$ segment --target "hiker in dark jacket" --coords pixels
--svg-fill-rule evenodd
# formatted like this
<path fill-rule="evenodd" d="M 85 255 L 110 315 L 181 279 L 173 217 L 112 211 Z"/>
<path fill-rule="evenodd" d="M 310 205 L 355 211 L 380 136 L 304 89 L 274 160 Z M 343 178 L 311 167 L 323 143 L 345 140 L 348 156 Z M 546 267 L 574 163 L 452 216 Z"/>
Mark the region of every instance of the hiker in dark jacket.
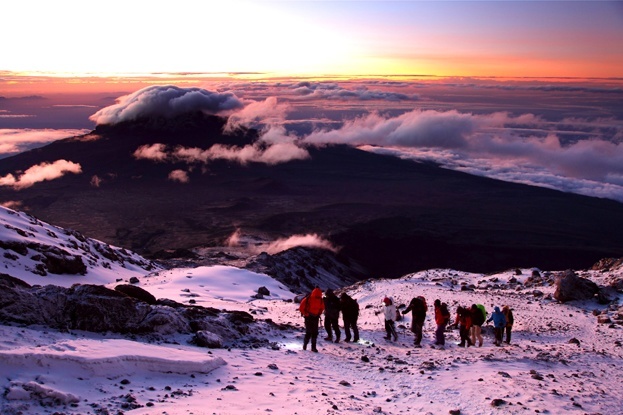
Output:
<path fill-rule="evenodd" d="M 464 347 L 474 346 L 473 345 L 469 336 L 469 331 L 472 325 L 471 312 L 469 308 L 460 306 L 457 309 L 457 313 L 455 323 L 453 324 L 455 327 L 459 327 L 460 338 L 460 342 L 457 346 Z"/>
<path fill-rule="evenodd" d="M 476 345 L 476 340 L 478 340 L 478 347 L 481 347 L 483 343 L 483 338 L 481 334 L 482 326 L 485 321 L 485 316 L 480 308 L 474 303 L 471 307 L 472 322 L 471 333 L 471 340 L 472 344 Z"/>
<path fill-rule="evenodd" d="M 324 303 L 325 307 L 325 319 L 324 326 L 327 333 L 326 341 L 333 341 L 333 332 L 335 332 L 335 343 L 339 342 L 341 334 L 339 327 L 340 299 L 334 294 L 333 289 L 327 289 L 325 293 Z"/>
<path fill-rule="evenodd" d="M 412 316 L 411 331 L 415 334 L 414 343 L 415 348 L 421 348 L 422 332 L 426 316 L 427 308 L 426 303 L 423 297 L 419 296 L 413 298 L 406 309 L 402 313 L 403 315 L 406 314 L 410 311 L 412 312 Z"/>
<path fill-rule="evenodd" d="M 356 343 L 359 339 L 359 333 L 357 325 L 357 322 L 359 314 L 359 306 L 356 300 L 351 297 L 346 293 L 342 293 L 340 297 L 340 302 L 344 326 L 345 336 L 344 342 L 351 342 L 351 328 L 354 336 L 352 339 Z"/>
<path fill-rule="evenodd" d="M 508 305 L 505 305 L 502 309 L 502 313 L 503 313 L 506 319 L 505 334 L 506 336 L 505 343 L 510 344 L 512 328 L 514 323 L 514 318 L 512 310 Z"/>
<path fill-rule="evenodd" d="M 495 340 L 494 344 L 497 346 L 501 346 L 504 328 L 505 328 L 507 322 L 505 317 L 498 306 L 494 307 L 494 311 L 491 316 L 487 321 L 487 323 L 493 321 L 494 325 L 495 336 Z"/>

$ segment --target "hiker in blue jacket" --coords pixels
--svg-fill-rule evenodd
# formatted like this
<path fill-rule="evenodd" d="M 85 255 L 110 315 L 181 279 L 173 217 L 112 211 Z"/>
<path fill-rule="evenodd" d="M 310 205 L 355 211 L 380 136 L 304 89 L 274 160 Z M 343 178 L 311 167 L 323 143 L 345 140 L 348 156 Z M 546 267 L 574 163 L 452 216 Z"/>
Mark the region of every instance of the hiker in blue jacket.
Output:
<path fill-rule="evenodd" d="M 504 315 L 498 306 L 494 306 L 494 311 L 491 316 L 487 321 L 487 323 L 493 321 L 494 324 L 495 340 L 494 344 L 497 346 L 501 346 L 504 329 L 506 325 L 506 319 Z"/>

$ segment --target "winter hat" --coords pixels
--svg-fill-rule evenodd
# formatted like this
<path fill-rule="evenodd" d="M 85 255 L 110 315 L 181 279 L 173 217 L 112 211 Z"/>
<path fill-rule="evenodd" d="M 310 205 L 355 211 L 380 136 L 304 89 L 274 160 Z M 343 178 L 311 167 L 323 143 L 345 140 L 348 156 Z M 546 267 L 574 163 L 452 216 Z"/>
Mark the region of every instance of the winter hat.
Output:
<path fill-rule="evenodd" d="M 434 301 L 434 305 L 438 307 L 442 304 L 441 303 L 439 299 L 437 299 Z"/>
<path fill-rule="evenodd" d="M 383 300 L 383 303 L 385 303 L 385 305 L 389 305 L 391 304 L 391 300 L 387 297 L 386 296 Z"/>
<path fill-rule="evenodd" d="M 494 312 L 500 312 L 500 308 L 497 306 L 494 307 Z"/>

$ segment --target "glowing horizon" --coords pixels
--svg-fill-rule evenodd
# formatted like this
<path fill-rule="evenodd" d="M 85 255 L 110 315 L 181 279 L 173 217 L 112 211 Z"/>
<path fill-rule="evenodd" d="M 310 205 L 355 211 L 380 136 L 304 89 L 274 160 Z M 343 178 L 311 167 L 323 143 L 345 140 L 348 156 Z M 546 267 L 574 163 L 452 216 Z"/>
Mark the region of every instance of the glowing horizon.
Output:
<path fill-rule="evenodd" d="M 169 74 L 195 73 L 202 74 L 277 77 L 315 76 L 364 76 L 369 73 L 390 76 L 424 75 L 443 76 L 550 77 L 623 77 L 623 3 L 570 1 L 546 2 L 415 1 L 397 2 L 364 1 L 340 2 L 237 0 L 198 5 L 188 0 L 178 0 L 175 9 L 144 1 L 124 2 L 113 0 L 98 8 L 73 0 L 54 2 L 10 2 L 0 33 L 5 42 L 0 70 L 25 76 L 74 77 L 132 77 L 136 74 L 165 77 Z"/>

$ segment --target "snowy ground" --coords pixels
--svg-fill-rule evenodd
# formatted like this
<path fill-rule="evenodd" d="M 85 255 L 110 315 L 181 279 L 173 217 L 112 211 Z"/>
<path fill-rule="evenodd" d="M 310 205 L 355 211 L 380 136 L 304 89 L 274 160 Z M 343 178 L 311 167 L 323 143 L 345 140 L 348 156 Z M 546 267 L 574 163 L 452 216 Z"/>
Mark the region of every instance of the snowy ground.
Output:
<path fill-rule="evenodd" d="M 513 277 L 524 281 L 531 269 L 516 277 L 514 271 L 490 276 L 443 270 L 426 271 L 392 281 L 371 281 L 348 288 L 348 292 L 358 300 L 361 308 L 360 327 L 362 340 L 356 344 L 319 342 L 320 354 L 302 350 L 302 320 L 294 303 L 286 301 L 295 296 L 268 277 L 228 267 L 169 270 L 141 279 L 140 286 L 160 298 L 167 297 L 187 303 L 192 299 L 199 305 L 251 311 L 256 318 L 299 325 L 299 330 L 270 332 L 265 335 L 280 344 L 278 349 L 204 349 L 188 345 L 188 336 L 171 337 L 165 344 L 150 344 L 138 337 L 81 332 L 61 333 L 38 327 L 0 326 L 0 414 L 257 414 L 261 413 L 302 414 L 358 413 L 363 414 L 446 414 L 459 409 L 461 414 L 527 414 L 534 413 L 623 414 L 622 328 L 620 324 L 598 324 L 593 311 L 607 309 L 594 302 L 560 304 L 548 298 L 554 287 L 537 287 L 544 295 L 506 283 Z M 437 298 L 448 303 L 453 312 L 458 305 L 484 304 L 490 311 L 493 305 L 509 305 L 514 309 L 515 323 L 512 346 L 494 347 L 491 333 L 487 329 L 484 346 L 465 349 L 457 347 L 458 330 L 447 332 L 448 343 L 444 350 L 432 348 L 433 332 L 432 302 Z M 411 332 L 400 327 L 398 342 L 386 342 L 377 311 L 384 295 L 394 296 L 397 304 L 406 303 L 415 295 L 425 295 L 429 305 L 423 349 L 413 349 Z M 259 300 L 250 298 L 262 284 L 272 292 L 270 298 Z M 461 282 L 476 286 L 474 291 L 462 291 Z M 400 324 L 409 327 L 408 315 Z M 580 345 L 568 341 L 575 337 Z M 500 398 L 500 406 L 491 405 Z"/>

